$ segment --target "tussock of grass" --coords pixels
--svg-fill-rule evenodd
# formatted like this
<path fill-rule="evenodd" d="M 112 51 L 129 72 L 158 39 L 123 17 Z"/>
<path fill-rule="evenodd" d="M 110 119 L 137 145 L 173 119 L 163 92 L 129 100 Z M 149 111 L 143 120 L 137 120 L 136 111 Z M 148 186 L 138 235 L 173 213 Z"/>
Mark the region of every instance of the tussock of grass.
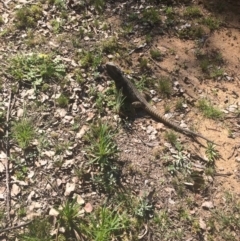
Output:
<path fill-rule="evenodd" d="M 18 121 L 13 123 L 11 130 L 11 133 L 13 138 L 18 144 L 20 148 L 25 149 L 30 146 L 31 140 L 32 142 L 35 137 L 35 132 L 33 124 L 30 120 L 26 119 L 22 119 Z"/>
<path fill-rule="evenodd" d="M 204 99 L 202 99 L 198 101 L 198 105 L 197 105 L 198 107 L 201 111 L 205 117 L 213 119 L 221 119 L 223 116 L 223 112 L 222 112 L 218 109 L 214 107 L 206 100 Z"/>

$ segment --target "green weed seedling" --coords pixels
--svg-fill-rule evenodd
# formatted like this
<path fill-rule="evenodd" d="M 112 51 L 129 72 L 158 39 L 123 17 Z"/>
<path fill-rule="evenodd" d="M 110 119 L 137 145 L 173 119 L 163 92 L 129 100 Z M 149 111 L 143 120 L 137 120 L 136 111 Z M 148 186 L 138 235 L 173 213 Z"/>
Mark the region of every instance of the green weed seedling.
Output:
<path fill-rule="evenodd" d="M 97 185 L 104 189 L 105 191 L 109 191 L 113 190 L 116 185 L 117 181 L 117 177 L 119 170 L 116 160 L 118 150 L 114 140 L 115 133 L 113 132 L 108 124 L 104 124 L 100 122 L 96 125 L 92 125 L 90 131 L 86 134 L 85 139 L 91 144 L 87 149 L 87 154 L 89 161 L 89 165 L 91 165 L 95 168 L 97 168 L 98 172 L 94 177 L 93 181 Z"/>
<path fill-rule="evenodd" d="M 80 63 L 83 68 L 87 68 L 91 67 L 95 68 L 100 65 L 100 64 L 102 60 L 102 55 L 96 52 L 92 52 L 88 51 L 86 52 L 84 51 L 81 55 Z"/>
<path fill-rule="evenodd" d="M 147 34 L 145 37 L 146 44 L 147 42 L 148 44 L 151 43 L 151 42 L 153 38 L 150 34 Z"/>
<path fill-rule="evenodd" d="M 37 21 L 41 19 L 43 12 L 43 8 L 38 5 L 33 5 L 29 6 L 26 6 L 19 9 L 16 13 L 16 27 L 20 29 L 32 28 L 36 27 L 37 23 Z"/>
<path fill-rule="evenodd" d="M 25 217 L 27 213 L 27 209 L 25 207 L 21 207 L 17 210 L 17 214 L 19 218 Z"/>
<path fill-rule="evenodd" d="M 165 12 L 168 18 L 171 19 L 174 17 L 174 11 L 172 7 L 167 7 L 165 10 Z"/>
<path fill-rule="evenodd" d="M 2 17 L 0 15 L 0 26 L 4 24 L 4 21 Z"/>
<path fill-rule="evenodd" d="M 68 107 L 69 100 L 68 97 L 63 94 L 62 93 L 59 97 L 59 98 L 56 99 L 57 104 L 61 107 L 64 108 Z"/>
<path fill-rule="evenodd" d="M 162 76 L 158 81 L 157 85 L 158 84 L 157 88 L 159 93 L 159 94 L 163 96 L 164 97 L 169 97 L 171 95 L 172 91 L 172 87 L 170 79 L 167 77 Z"/>
<path fill-rule="evenodd" d="M 126 97 L 123 95 L 122 90 L 119 90 L 116 94 L 116 102 L 114 106 L 114 112 L 115 112 L 119 114 L 120 113 L 122 108 L 124 107 L 125 99 Z"/>
<path fill-rule="evenodd" d="M 122 214 L 121 214 L 116 211 L 111 209 L 104 206 L 104 207 L 100 208 L 93 214 L 89 217 L 89 223 L 86 225 L 81 225 L 81 228 L 87 236 L 89 241 L 90 240 L 99 241 L 114 240 L 118 240 L 118 238 L 122 237 L 122 235 L 129 225 L 129 221 L 127 217 L 124 213 Z"/>
<path fill-rule="evenodd" d="M 107 0 L 93 0 L 91 1 L 96 10 L 101 13 L 103 12 L 106 1 Z"/>
<path fill-rule="evenodd" d="M 203 99 L 202 99 L 198 101 L 197 105 L 198 107 L 205 117 L 213 119 L 221 119 L 223 117 L 223 113 L 218 109 L 212 106 L 207 100 Z"/>
<path fill-rule="evenodd" d="M 208 225 L 214 238 L 216 235 L 223 240 L 238 241 L 239 237 L 240 227 L 239 222 L 240 224 L 240 218 L 238 214 L 240 213 L 240 204 L 239 199 L 235 196 L 229 193 L 226 193 L 224 198 L 225 202 L 225 205 L 216 209 L 211 212 L 211 216 L 208 220 Z"/>
<path fill-rule="evenodd" d="M 54 19 L 50 21 L 50 23 L 52 27 L 54 33 L 60 33 L 64 24 L 64 20 L 58 20 Z"/>
<path fill-rule="evenodd" d="M 189 159 L 188 158 L 182 151 L 178 151 L 178 154 L 174 155 L 173 156 L 174 159 L 172 165 L 169 166 L 168 169 L 172 174 L 176 174 L 176 172 L 182 172 L 184 174 L 191 174 L 191 164 Z"/>
<path fill-rule="evenodd" d="M 185 109 L 183 105 L 184 105 L 184 99 L 180 98 L 181 99 L 178 99 L 176 103 L 175 108 L 177 111 L 184 111 L 184 109 Z"/>
<path fill-rule="evenodd" d="M 201 22 L 208 27 L 211 31 L 219 29 L 220 25 L 220 21 L 212 17 L 205 17 L 207 18 L 203 18 Z"/>
<path fill-rule="evenodd" d="M 26 164 L 21 163 L 23 164 L 19 165 L 18 164 L 18 169 L 16 169 L 15 175 L 18 180 L 25 180 L 25 177 L 26 179 L 28 173 L 28 169 L 26 165 Z"/>
<path fill-rule="evenodd" d="M 199 8 L 195 6 L 189 6 L 189 8 L 188 6 L 184 12 L 184 16 L 188 18 L 198 18 L 202 16 L 202 14 Z"/>
<path fill-rule="evenodd" d="M 138 203 L 135 209 L 135 215 L 142 218 L 147 218 L 149 213 L 152 212 L 153 212 L 153 206 L 149 201 L 147 197 L 148 196 L 144 196 L 140 198 L 139 197 Z"/>
<path fill-rule="evenodd" d="M 31 54 L 29 55 L 20 55 L 13 57 L 10 61 L 9 65 L 8 70 L 15 80 L 23 84 L 27 84 L 32 86 L 36 89 L 44 83 L 48 81 L 48 82 L 52 80 L 58 81 L 65 77 L 65 67 L 62 62 L 58 57 L 54 58 L 53 56 L 49 56 L 44 54 Z"/>
<path fill-rule="evenodd" d="M 31 144 L 31 140 L 32 142 L 36 136 L 35 129 L 31 120 L 23 118 L 18 121 L 13 122 L 11 129 L 11 135 L 15 141 L 16 141 L 20 148 L 24 149 L 28 148 Z"/>
<path fill-rule="evenodd" d="M 179 37 L 185 39 L 199 39 L 203 38 L 204 34 L 205 36 L 206 34 L 203 28 L 200 26 L 192 25 L 194 26 L 189 27 L 179 30 Z"/>
<path fill-rule="evenodd" d="M 154 216 L 153 220 L 154 222 L 157 226 L 160 231 L 160 233 L 165 235 L 165 232 L 168 231 L 171 226 L 171 221 L 169 216 L 168 211 L 163 209 L 164 210 L 159 211 L 159 213 L 156 213 Z"/>
<path fill-rule="evenodd" d="M 152 24 L 150 25 L 154 25 L 162 22 L 161 21 L 160 15 L 157 9 L 153 8 L 147 8 L 149 9 L 145 9 L 143 12 L 143 14 L 142 21 L 145 22 Z"/>
<path fill-rule="evenodd" d="M 64 0 L 49 0 L 47 1 L 51 4 L 53 4 L 60 10 L 65 10 L 67 8 L 66 3 L 66 1 Z"/>
<path fill-rule="evenodd" d="M 175 146 L 177 142 L 177 134 L 176 136 L 175 132 L 171 131 L 169 131 L 165 133 L 165 139 L 170 143 Z"/>
<path fill-rule="evenodd" d="M 214 164 L 215 160 L 219 159 L 220 158 L 220 154 L 219 153 L 215 148 L 216 148 L 213 143 L 208 142 L 207 144 L 206 155 L 209 161 L 209 164 Z"/>
<path fill-rule="evenodd" d="M 148 70 L 149 69 L 148 60 L 145 58 L 140 58 L 139 61 L 140 69 L 144 71 L 144 70 Z"/>
<path fill-rule="evenodd" d="M 77 203 L 76 198 L 74 199 L 65 201 L 63 205 L 58 209 L 59 212 L 58 221 L 60 225 L 60 227 L 64 227 L 66 231 L 65 233 L 66 237 L 74 235 L 75 232 L 80 233 L 80 205 Z"/>
<path fill-rule="evenodd" d="M 113 37 L 109 39 L 102 42 L 102 52 L 108 54 L 113 54 L 117 52 L 120 47 L 118 41 L 116 37 Z"/>
<path fill-rule="evenodd" d="M 156 60 L 159 61 L 162 59 L 162 55 L 160 51 L 158 50 L 151 49 L 150 52 L 151 57 Z"/>
<path fill-rule="evenodd" d="M 17 235 L 19 239 L 19 240 L 24 241 L 53 241 L 53 240 L 50 234 L 51 226 L 49 222 L 45 219 L 42 219 L 38 218 L 36 219 L 35 219 L 28 225 L 26 229 L 24 229 L 24 232 Z"/>

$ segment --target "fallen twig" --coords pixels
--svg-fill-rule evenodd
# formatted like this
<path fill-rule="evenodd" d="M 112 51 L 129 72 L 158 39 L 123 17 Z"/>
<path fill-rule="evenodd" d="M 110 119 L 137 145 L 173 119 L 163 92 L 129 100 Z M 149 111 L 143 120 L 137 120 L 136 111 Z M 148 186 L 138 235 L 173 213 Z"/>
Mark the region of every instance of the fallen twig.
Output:
<path fill-rule="evenodd" d="M 10 90 L 8 105 L 6 120 L 6 189 L 7 187 L 6 194 L 6 200 L 7 212 L 7 216 L 8 222 L 10 222 L 10 218 L 11 202 L 10 184 L 9 169 L 9 159 L 10 155 L 9 144 L 9 120 L 11 105 L 12 93 Z"/>
<path fill-rule="evenodd" d="M 1 229 L 0 232 L 1 233 L 15 229 L 16 229 L 26 226 L 32 222 L 33 221 L 31 221 L 18 225 L 12 227 L 4 228 L 6 229 Z"/>

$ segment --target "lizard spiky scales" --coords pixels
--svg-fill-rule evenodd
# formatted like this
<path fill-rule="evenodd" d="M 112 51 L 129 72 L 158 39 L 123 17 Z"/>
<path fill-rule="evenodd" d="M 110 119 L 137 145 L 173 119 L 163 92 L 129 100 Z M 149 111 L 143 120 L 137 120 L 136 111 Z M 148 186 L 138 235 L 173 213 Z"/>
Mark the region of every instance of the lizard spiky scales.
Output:
<path fill-rule="evenodd" d="M 106 64 L 106 69 L 108 74 L 114 81 L 117 89 L 122 89 L 124 95 L 132 102 L 140 102 L 143 109 L 158 120 L 163 123 L 179 132 L 192 136 L 199 137 L 215 144 L 214 142 L 208 139 L 202 135 L 200 134 L 187 129 L 185 129 L 175 124 L 164 117 L 148 103 L 135 86 L 130 80 L 126 78 L 120 69 L 114 64 L 114 63 L 110 62 Z"/>

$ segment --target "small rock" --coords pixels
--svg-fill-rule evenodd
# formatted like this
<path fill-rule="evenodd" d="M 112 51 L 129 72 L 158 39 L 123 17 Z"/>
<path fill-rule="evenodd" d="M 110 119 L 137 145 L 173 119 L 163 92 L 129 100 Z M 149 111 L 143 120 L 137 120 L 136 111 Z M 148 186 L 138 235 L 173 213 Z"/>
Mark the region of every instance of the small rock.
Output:
<path fill-rule="evenodd" d="M 21 192 L 21 188 L 17 185 L 14 183 L 12 186 L 11 192 L 11 196 L 16 196 Z"/>
<path fill-rule="evenodd" d="M 202 207 L 206 209 L 210 209 L 214 208 L 214 206 L 212 202 L 210 201 L 205 201 L 202 205 Z"/>
<path fill-rule="evenodd" d="M 57 185 L 58 187 L 61 186 L 62 182 L 62 180 L 58 178 L 57 181 Z"/>
<path fill-rule="evenodd" d="M 49 215 L 52 216 L 57 217 L 59 214 L 60 213 L 56 210 L 57 209 L 51 208 L 49 212 Z"/>
<path fill-rule="evenodd" d="M 240 157 L 236 157 L 235 160 L 236 162 L 240 162 Z"/>
<path fill-rule="evenodd" d="M 22 117 L 24 112 L 24 110 L 22 109 L 18 109 L 17 113 L 17 117 Z"/>
<path fill-rule="evenodd" d="M 83 205 L 85 202 L 85 200 L 78 194 L 76 194 L 72 197 L 76 198 L 76 200 L 79 205 Z"/>
<path fill-rule="evenodd" d="M 57 117 L 59 114 L 60 117 L 64 117 L 67 113 L 68 112 L 64 109 L 57 109 L 56 111 Z"/>
<path fill-rule="evenodd" d="M 84 208 L 84 209 L 87 213 L 91 213 L 93 209 L 92 205 L 90 203 L 86 203 L 86 204 Z"/>
<path fill-rule="evenodd" d="M 75 183 L 67 183 L 66 185 L 66 189 L 64 194 L 65 196 L 69 196 L 74 190 L 75 192 L 76 187 Z"/>
<path fill-rule="evenodd" d="M 150 92 L 152 95 L 156 95 L 157 92 L 154 90 L 150 90 Z"/>
<path fill-rule="evenodd" d="M 206 224 L 200 216 L 199 223 L 199 225 L 202 230 L 206 230 L 206 226 L 207 228 Z"/>

